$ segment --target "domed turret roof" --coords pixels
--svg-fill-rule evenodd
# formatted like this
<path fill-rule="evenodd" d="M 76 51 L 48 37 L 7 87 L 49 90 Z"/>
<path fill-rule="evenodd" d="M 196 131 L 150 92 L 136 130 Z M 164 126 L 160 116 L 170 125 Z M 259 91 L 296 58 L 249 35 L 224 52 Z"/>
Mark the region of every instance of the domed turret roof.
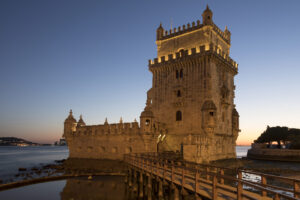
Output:
<path fill-rule="evenodd" d="M 152 110 L 151 112 L 150 104 L 150 100 L 147 99 L 146 106 L 144 109 L 144 111 L 142 112 L 140 117 L 154 117 Z"/>
<path fill-rule="evenodd" d="M 86 125 L 82 118 L 82 115 L 80 115 L 80 118 L 77 124 L 77 126 L 85 126 Z"/>
<path fill-rule="evenodd" d="M 203 14 L 212 14 L 212 12 L 208 5 L 207 5 L 205 10 L 204 10 Z"/>
<path fill-rule="evenodd" d="M 162 26 L 162 23 L 160 23 L 159 28 L 158 26 L 157 30 L 162 30 L 163 31 L 164 30 Z"/>
<path fill-rule="evenodd" d="M 66 119 L 65 122 L 67 122 L 76 123 L 76 119 L 74 118 L 72 112 L 72 108 L 69 113 L 69 115 Z"/>
<path fill-rule="evenodd" d="M 154 116 L 152 111 L 150 110 L 145 110 L 141 113 L 141 117 L 153 117 Z"/>
<path fill-rule="evenodd" d="M 203 24 L 206 25 L 211 24 L 212 22 L 213 13 L 208 6 L 207 4 L 207 6 L 203 13 L 202 12 Z"/>

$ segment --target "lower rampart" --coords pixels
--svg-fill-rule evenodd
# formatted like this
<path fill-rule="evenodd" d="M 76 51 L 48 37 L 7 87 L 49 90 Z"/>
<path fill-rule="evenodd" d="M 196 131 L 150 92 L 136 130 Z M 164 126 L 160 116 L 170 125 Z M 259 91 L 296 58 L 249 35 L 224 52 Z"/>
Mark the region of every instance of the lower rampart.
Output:
<path fill-rule="evenodd" d="M 90 135 L 77 135 L 76 133 L 71 135 L 67 135 L 66 139 L 68 144 L 69 152 L 69 158 L 74 158 L 97 159 L 103 159 L 122 160 L 124 154 L 131 153 L 137 153 L 156 152 L 157 147 L 156 142 L 156 136 L 152 134 L 112 134 Z"/>

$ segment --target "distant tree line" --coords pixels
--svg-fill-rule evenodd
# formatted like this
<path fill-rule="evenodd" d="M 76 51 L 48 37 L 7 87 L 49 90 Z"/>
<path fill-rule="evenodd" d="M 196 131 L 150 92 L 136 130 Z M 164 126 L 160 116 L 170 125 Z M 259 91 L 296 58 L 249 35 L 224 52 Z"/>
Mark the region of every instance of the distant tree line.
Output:
<path fill-rule="evenodd" d="M 253 142 L 258 143 L 268 143 L 270 147 L 272 143 L 273 142 L 277 142 L 277 146 L 278 148 L 282 148 L 282 144 L 286 146 L 286 148 L 293 149 L 300 149 L 300 129 L 291 128 L 285 127 L 275 126 L 277 127 L 271 127 L 267 126 L 267 129 Z"/>

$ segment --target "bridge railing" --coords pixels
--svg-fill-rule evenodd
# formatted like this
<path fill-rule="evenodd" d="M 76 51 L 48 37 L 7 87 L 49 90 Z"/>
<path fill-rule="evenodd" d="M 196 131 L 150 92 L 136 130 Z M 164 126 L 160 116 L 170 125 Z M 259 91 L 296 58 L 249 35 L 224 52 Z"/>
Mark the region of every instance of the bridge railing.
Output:
<path fill-rule="evenodd" d="M 178 185 L 178 180 L 175 181 L 175 177 L 180 177 L 180 185 L 185 186 L 187 182 L 194 184 L 194 192 L 199 194 L 199 185 L 204 184 L 210 186 L 213 200 L 221 190 L 223 192 L 225 191 L 235 195 L 237 199 L 241 199 L 245 197 L 249 199 L 257 199 L 256 194 L 262 197 L 270 197 L 276 200 L 283 199 L 295 200 L 300 198 L 300 180 L 279 176 L 272 175 L 246 170 L 235 170 L 228 168 L 182 161 L 175 161 L 171 159 L 161 159 L 157 153 L 146 154 L 127 154 L 124 158 L 128 164 L 142 170 L 144 170 L 151 174 L 157 175 L 164 179 L 168 179 L 172 182 L 176 182 Z M 251 176 L 255 176 L 259 179 L 255 180 L 251 179 L 245 179 L 245 175 Z M 280 185 L 270 184 L 272 183 L 283 183 Z M 266 181 L 271 180 L 273 181 Z"/>

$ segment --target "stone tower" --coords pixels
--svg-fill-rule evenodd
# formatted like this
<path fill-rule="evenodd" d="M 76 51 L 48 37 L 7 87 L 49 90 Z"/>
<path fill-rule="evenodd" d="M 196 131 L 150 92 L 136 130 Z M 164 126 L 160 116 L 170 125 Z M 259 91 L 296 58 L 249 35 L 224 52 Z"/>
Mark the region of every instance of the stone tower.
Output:
<path fill-rule="evenodd" d="M 64 123 L 64 130 L 63 137 L 66 137 L 68 134 L 72 134 L 76 129 L 77 122 L 75 118 L 73 116 L 72 110 L 70 110 L 69 115 L 65 120 Z"/>
<path fill-rule="evenodd" d="M 234 99 L 235 93 L 234 77 L 238 71 L 237 64 L 229 57 L 231 41 L 231 34 L 227 28 L 223 31 L 216 26 L 213 21 L 213 14 L 208 5 L 202 16 L 202 24 L 200 20 L 168 31 L 165 31 L 162 25 L 158 27 L 156 35 L 157 53 L 158 58 L 149 61 L 149 68 L 153 76 L 152 87 L 147 94 L 147 105 L 144 112 L 141 115 L 141 127 L 144 132 L 154 132 L 159 130 L 158 147 L 159 151 L 168 151 L 181 152 L 186 160 L 197 162 L 208 162 L 212 160 L 231 158 L 236 157 L 235 148 L 235 144 L 239 130 L 239 115 L 235 108 Z"/>

